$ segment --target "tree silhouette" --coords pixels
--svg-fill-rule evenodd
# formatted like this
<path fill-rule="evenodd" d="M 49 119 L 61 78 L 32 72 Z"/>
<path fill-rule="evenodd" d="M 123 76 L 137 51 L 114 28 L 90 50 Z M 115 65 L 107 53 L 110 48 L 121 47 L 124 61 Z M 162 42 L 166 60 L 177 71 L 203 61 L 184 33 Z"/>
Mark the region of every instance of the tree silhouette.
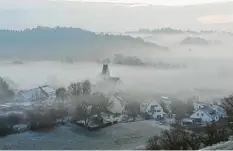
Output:
<path fill-rule="evenodd" d="M 128 116 L 133 118 L 133 121 L 135 121 L 135 119 L 140 113 L 140 103 L 138 102 L 129 102 L 126 106 L 126 111 Z"/>
<path fill-rule="evenodd" d="M 228 126 L 232 131 L 233 129 L 233 95 L 229 95 L 231 96 L 226 97 L 221 100 L 221 105 L 225 110 L 227 113 L 228 117 L 227 118 L 228 122 Z"/>
<path fill-rule="evenodd" d="M 82 83 L 78 82 L 76 83 L 71 83 L 68 88 L 68 90 L 72 95 L 77 96 L 83 95 L 83 90 Z"/>
<path fill-rule="evenodd" d="M 13 91 L 9 86 L 9 85 L 1 76 L 0 78 L 0 96 L 2 99 L 6 99 L 14 96 L 14 92 Z"/>
<path fill-rule="evenodd" d="M 64 102 L 66 95 L 66 88 L 62 87 L 60 89 L 59 87 L 56 91 L 56 98 L 62 101 L 63 102 Z"/>
<path fill-rule="evenodd" d="M 91 84 L 89 80 L 85 80 L 82 84 L 83 92 L 84 95 L 87 95 L 91 93 Z"/>
<path fill-rule="evenodd" d="M 174 100 L 173 102 L 172 100 L 171 107 L 172 111 L 175 115 L 176 113 L 176 120 L 178 120 L 178 123 L 183 117 L 184 119 L 186 112 L 187 114 L 187 105 L 185 104 L 186 103 L 180 100 Z"/>

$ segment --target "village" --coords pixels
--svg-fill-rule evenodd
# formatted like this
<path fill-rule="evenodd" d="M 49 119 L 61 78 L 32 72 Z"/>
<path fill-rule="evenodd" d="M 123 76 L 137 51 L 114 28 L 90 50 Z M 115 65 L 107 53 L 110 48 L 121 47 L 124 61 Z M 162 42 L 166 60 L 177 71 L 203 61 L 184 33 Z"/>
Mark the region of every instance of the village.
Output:
<path fill-rule="evenodd" d="M 104 63 L 101 74 L 101 81 L 94 85 L 87 80 L 83 82 L 71 83 L 68 88 L 63 88 L 55 89 L 47 85 L 42 86 L 26 90 L 19 90 L 15 95 L 13 101 L 6 103 L 0 105 L 0 121 L 1 129 L 0 134 L 4 136 L 9 134 L 22 132 L 29 130 L 36 130 L 55 126 L 61 124 L 71 123 L 84 128 L 90 131 L 99 129 L 119 123 L 135 122 L 145 120 L 155 120 L 158 124 L 185 127 L 193 126 L 202 127 L 213 122 L 220 122 L 227 117 L 227 113 L 221 106 L 221 100 L 212 102 L 204 100 L 202 101 L 195 97 L 194 97 L 187 101 L 185 100 L 180 101 L 167 96 L 161 96 L 160 99 L 156 99 L 152 98 L 144 100 L 130 100 L 121 95 L 121 93 L 116 91 L 117 87 L 123 83 L 119 77 L 111 77 L 108 65 Z M 101 88 L 107 88 L 107 91 L 97 92 Z"/>

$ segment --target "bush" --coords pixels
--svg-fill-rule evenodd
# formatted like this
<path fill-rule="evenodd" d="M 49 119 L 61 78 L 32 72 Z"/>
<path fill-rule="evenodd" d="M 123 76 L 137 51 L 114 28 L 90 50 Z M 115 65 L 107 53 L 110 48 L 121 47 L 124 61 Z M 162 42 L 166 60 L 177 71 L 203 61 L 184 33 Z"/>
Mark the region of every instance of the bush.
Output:
<path fill-rule="evenodd" d="M 42 128 L 50 128 L 52 125 L 52 127 L 56 125 L 56 118 L 57 120 L 56 110 L 52 109 L 35 109 L 37 110 L 29 111 L 27 113 L 29 122 L 29 126 L 31 130 L 36 130 Z"/>
<path fill-rule="evenodd" d="M 200 140 L 200 136 L 197 135 L 193 133 L 184 131 L 185 130 L 172 129 L 174 130 L 167 131 L 163 131 L 161 134 L 161 136 L 157 136 L 150 138 L 148 142 L 146 148 L 149 150 L 155 150 L 153 149 L 159 150 L 163 149 L 164 150 L 187 150 L 189 149 L 196 150 L 200 148 L 200 144 L 201 144 Z"/>
<path fill-rule="evenodd" d="M 0 136 L 5 136 L 11 133 L 12 131 L 11 127 L 9 126 L 8 121 L 6 117 L 1 117 L 0 120 Z"/>
<path fill-rule="evenodd" d="M 5 136 L 9 134 L 14 133 L 14 128 L 13 130 L 14 125 L 15 125 L 19 124 L 22 120 L 22 116 L 18 114 L 14 113 L 13 113 L 9 114 L 10 115 L 0 117 L 0 136 Z"/>

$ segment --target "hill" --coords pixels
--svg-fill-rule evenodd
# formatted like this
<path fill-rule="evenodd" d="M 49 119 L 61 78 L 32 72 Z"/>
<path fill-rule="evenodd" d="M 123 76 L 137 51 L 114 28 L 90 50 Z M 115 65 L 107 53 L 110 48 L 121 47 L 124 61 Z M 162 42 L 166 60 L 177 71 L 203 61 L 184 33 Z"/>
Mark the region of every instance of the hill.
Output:
<path fill-rule="evenodd" d="M 120 35 L 99 34 L 89 31 L 78 28 L 63 28 L 59 27 L 55 28 L 42 27 L 38 27 L 33 29 L 28 29 L 20 31 L 6 30 L 0 30 L 0 55 L 2 56 L 27 58 L 34 59 L 61 59 L 65 57 L 70 57 L 74 59 L 86 57 L 92 57 L 97 55 L 101 55 L 100 51 L 104 53 L 126 49 L 161 49 L 163 48 L 155 44 L 145 42 L 143 39 Z"/>
<path fill-rule="evenodd" d="M 199 37 L 189 37 L 185 38 L 185 39 L 181 41 L 181 44 L 186 45 L 209 45 L 209 41 Z"/>
<path fill-rule="evenodd" d="M 182 40 L 180 44 L 185 45 L 220 45 L 223 43 L 219 40 L 207 40 L 203 38 L 197 37 L 187 37 L 183 40 Z"/>
<path fill-rule="evenodd" d="M 125 33 L 132 34 L 136 34 L 134 33 L 143 34 L 185 34 L 185 33 L 197 35 L 202 34 L 209 34 L 218 33 L 230 35 L 233 35 L 233 33 L 225 31 L 209 30 L 203 30 L 199 31 L 187 30 L 176 29 L 170 28 L 159 28 L 157 29 L 140 29 L 136 31 L 128 31 Z"/>

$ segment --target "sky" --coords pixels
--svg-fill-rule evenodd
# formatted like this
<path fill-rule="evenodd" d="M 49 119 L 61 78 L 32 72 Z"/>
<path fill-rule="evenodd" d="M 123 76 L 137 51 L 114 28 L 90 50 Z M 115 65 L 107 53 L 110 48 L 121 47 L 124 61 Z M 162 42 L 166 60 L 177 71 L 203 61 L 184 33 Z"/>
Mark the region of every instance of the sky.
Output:
<path fill-rule="evenodd" d="M 100 2 L 117 3 L 123 3 L 127 4 L 132 3 L 138 3 L 142 5 L 144 4 L 157 5 L 167 5 L 171 6 L 190 5 L 206 3 L 221 2 L 229 1 L 233 1 L 233 0 L 0 0 L 0 6 L 1 8 L 6 7 L 17 7 L 24 6 L 29 7 L 32 5 L 37 4 L 43 4 L 49 1 L 67 1 L 76 2 L 74 1 L 81 2 Z"/>
<path fill-rule="evenodd" d="M 136 30 L 142 28 L 153 28 L 171 27 L 180 29 L 205 30 L 209 29 L 218 30 L 228 30 L 233 32 L 233 9 L 232 11 L 233 3 L 225 3 L 214 5 L 209 5 L 193 7 L 162 7 L 158 6 L 150 7 L 139 7 L 137 6 L 158 5 L 163 5 L 176 6 L 191 5 L 207 3 L 225 2 L 229 1 L 233 2 L 233 0 L 0 0 L 0 18 L 4 18 L 4 22 L 0 22 L 0 29 L 23 29 L 36 27 L 37 25 L 53 27 L 60 26 L 77 27 L 99 32 L 118 32 L 132 30 Z M 114 3 L 109 5 L 101 4 L 102 3 Z M 98 4 L 88 3 L 89 2 L 97 2 Z M 65 1 L 67 3 L 59 3 Z M 79 2 L 87 2 L 85 4 Z"/>
<path fill-rule="evenodd" d="M 74 1 L 91 2 L 102 2 L 119 3 L 139 3 L 144 4 L 161 5 L 170 5 L 174 6 L 187 5 L 199 4 L 206 3 L 221 2 L 228 1 L 233 1 L 233 0 L 51 0 L 54 1 Z"/>

